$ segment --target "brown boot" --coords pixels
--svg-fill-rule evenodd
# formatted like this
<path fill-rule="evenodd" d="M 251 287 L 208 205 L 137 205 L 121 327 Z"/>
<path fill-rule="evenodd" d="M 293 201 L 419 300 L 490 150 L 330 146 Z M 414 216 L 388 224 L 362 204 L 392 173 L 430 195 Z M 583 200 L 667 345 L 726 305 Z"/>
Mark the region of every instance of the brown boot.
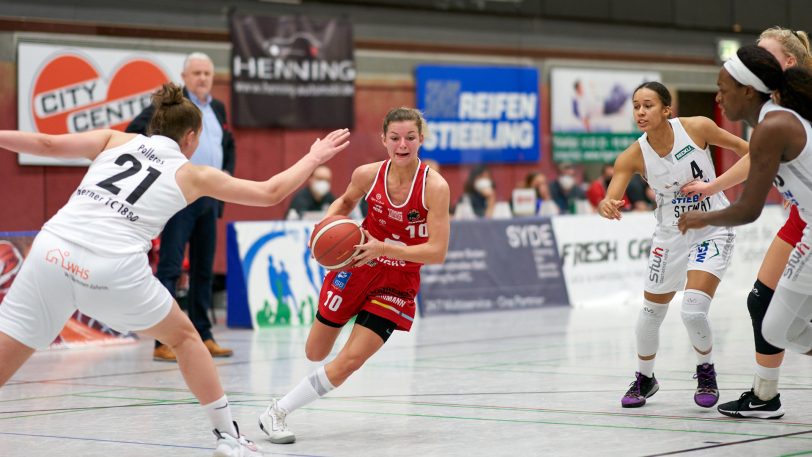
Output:
<path fill-rule="evenodd" d="M 170 362 L 177 362 L 177 358 L 171 349 L 168 345 L 161 344 L 161 345 L 155 348 L 153 354 L 153 361 Z"/>
<path fill-rule="evenodd" d="M 221 347 L 219 344 L 212 339 L 204 340 L 204 344 L 209 351 L 212 357 L 231 357 L 233 354 L 233 350 L 226 348 Z"/>

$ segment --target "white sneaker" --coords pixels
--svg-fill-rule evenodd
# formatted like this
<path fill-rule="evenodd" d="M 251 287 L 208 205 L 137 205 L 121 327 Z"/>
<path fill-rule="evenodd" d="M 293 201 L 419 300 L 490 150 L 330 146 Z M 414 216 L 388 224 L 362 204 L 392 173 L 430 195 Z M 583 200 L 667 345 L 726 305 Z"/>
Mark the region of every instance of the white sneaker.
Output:
<path fill-rule="evenodd" d="M 264 413 L 259 416 L 259 425 L 263 432 L 268 436 L 270 441 L 275 444 L 289 444 L 295 442 L 295 434 L 288 429 L 285 421 L 287 413 L 284 409 L 280 408 L 277 403 L 277 399 L 273 399 L 271 403 Z"/>
<path fill-rule="evenodd" d="M 259 457 L 261 454 L 257 446 L 251 441 L 241 434 L 239 439 L 234 437 L 227 433 L 223 433 L 214 428 L 213 432 L 217 438 L 217 446 L 212 457 Z M 235 428 L 238 426 L 235 422 Z M 237 432 L 239 435 L 239 428 Z"/>

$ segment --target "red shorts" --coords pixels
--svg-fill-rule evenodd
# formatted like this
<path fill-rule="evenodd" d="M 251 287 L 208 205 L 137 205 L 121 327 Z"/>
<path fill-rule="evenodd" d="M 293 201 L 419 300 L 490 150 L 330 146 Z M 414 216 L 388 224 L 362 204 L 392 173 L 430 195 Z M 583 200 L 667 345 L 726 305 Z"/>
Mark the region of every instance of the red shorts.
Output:
<path fill-rule="evenodd" d="M 806 223 L 800 216 L 796 205 L 790 205 L 790 212 L 787 220 L 784 225 L 777 234 L 778 237 L 793 247 L 801 240 Z"/>
<path fill-rule="evenodd" d="M 362 310 L 394 322 L 399 330 L 409 331 L 414 320 L 416 307 L 415 300 L 420 284 L 420 272 L 406 272 L 378 264 L 374 266 L 362 266 L 343 271 L 331 271 L 326 275 L 321 289 L 318 311 L 322 318 L 338 325 L 343 325 Z"/>

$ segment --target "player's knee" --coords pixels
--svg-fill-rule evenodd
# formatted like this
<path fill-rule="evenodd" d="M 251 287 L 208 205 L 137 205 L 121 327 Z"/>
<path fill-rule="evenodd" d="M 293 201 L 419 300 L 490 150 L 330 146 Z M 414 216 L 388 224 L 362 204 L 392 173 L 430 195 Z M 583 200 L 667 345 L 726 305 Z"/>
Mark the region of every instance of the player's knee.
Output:
<path fill-rule="evenodd" d="M 754 284 L 753 288 L 748 296 L 747 303 L 749 313 L 751 318 L 754 336 L 754 340 L 756 352 L 767 355 L 780 354 L 784 350 L 771 344 L 765 338 L 762 331 L 763 326 L 763 322 L 773 295 L 774 291 L 758 280 Z"/>
<path fill-rule="evenodd" d="M 322 348 L 311 345 L 306 345 L 305 349 L 305 353 L 306 357 L 309 361 L 317 362 L 322 361 L 329 355 L 330 350 L 328 349 L 326 350 Z"/>
<path fill-rule="evenodd" d="M 643 355 L 649 355 L 654 354 L 658 351 L 659 335 L 659 329 L 666 316 L 668 308 L 668 304 L 658 304 L 646 300 L 639 314 L 635 330 L 637 340 L 638 352 Z"/>
<path fill-rule="evenodd" d="M 684 294 L 681 310 L 681 317 L 686 327 L 690 328 L 707 322 L 707 317 L 710 306 L 711 298 L 709 295 L 701 291 L 693 289 L 687 289 Z"/>
<path fill-rule="evenodd" d="M 784 324 L 784 320 L 776 313 L 768 313 L 764 317 L 761 329 L 762 336 L 767 343 L 777 348 L 785 348 L 789 346 L 788 333 L 788 327 Z"/>

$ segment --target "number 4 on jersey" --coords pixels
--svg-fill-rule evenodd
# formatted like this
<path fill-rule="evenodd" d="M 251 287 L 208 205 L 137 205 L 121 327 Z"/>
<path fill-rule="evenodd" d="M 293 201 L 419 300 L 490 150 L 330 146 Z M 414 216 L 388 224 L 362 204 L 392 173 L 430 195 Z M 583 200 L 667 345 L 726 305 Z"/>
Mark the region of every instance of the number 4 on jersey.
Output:
<path fill-rule="evenodd" d="M 694 179 L 703 179 L 704 177 L 703 171 L 701 169 L 695 161 L 691 161 L 691 165 L 690 163 L 692 174 Z"/>

